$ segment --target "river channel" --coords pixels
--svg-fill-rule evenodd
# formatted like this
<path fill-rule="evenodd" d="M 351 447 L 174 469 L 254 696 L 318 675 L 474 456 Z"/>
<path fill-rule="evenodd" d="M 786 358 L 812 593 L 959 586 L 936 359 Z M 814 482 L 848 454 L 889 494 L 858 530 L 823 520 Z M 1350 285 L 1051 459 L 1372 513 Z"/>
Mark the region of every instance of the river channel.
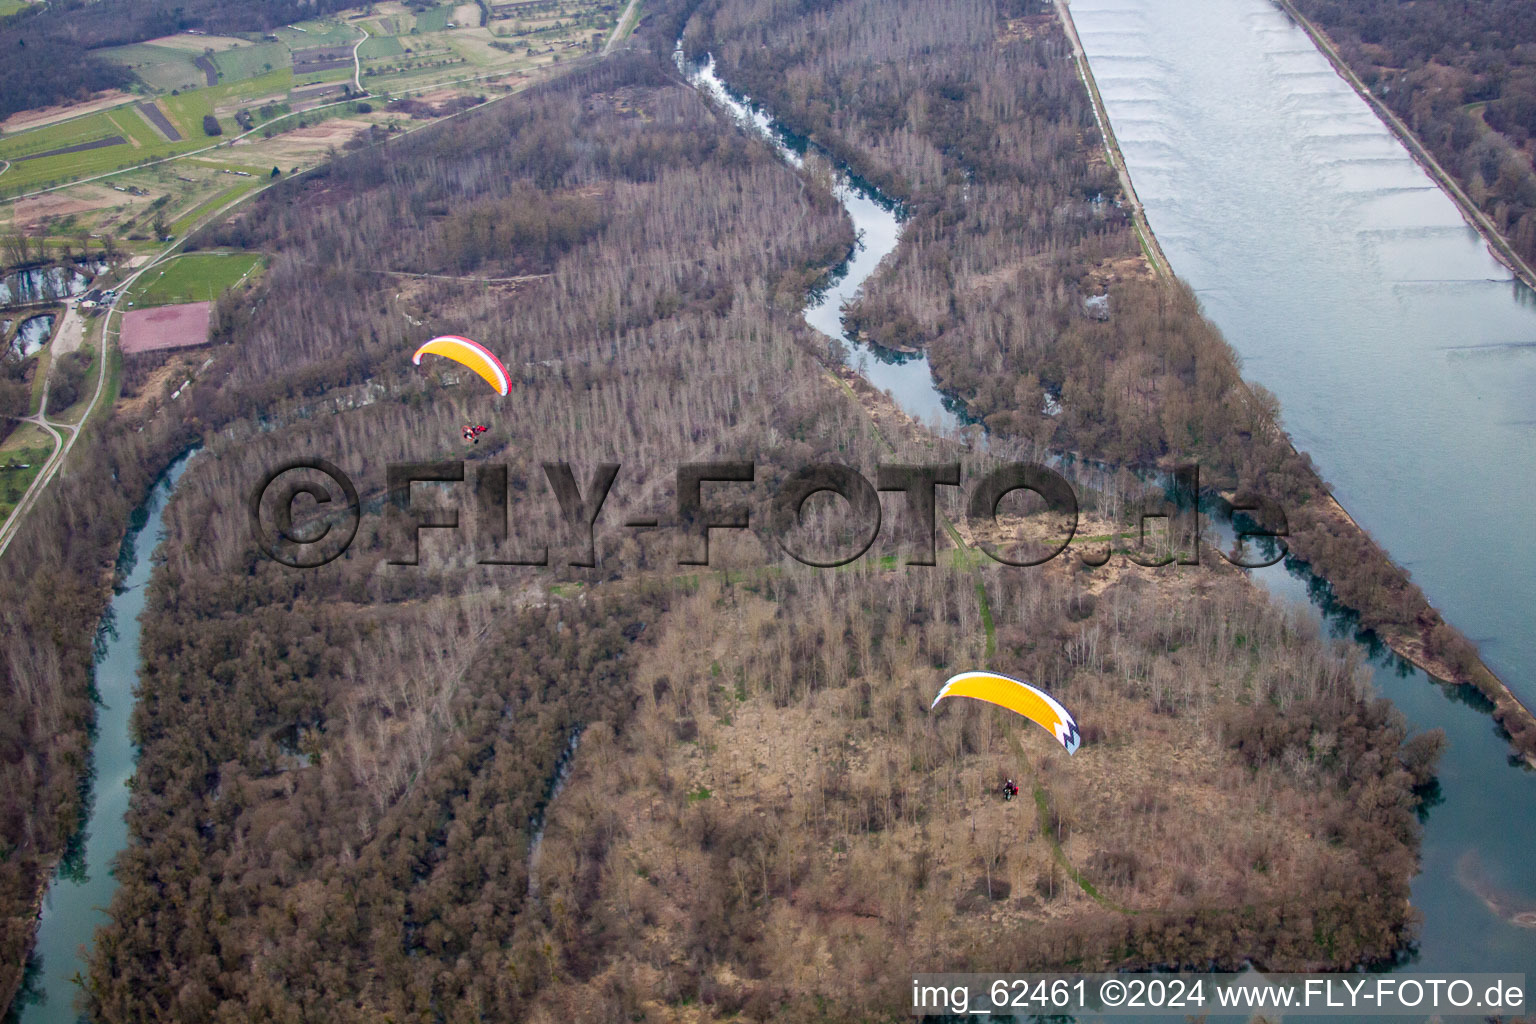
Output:
<path fill-rule="evenodd" d="M 73 979 L 88 972 L 79 947 L 89 948 L 96 928 L 108 922 L 105 911 L 118 884 L 110 868 L 129 838 L 125 816 L 137 753 L 130 734 L 130 720 L 138 682 L 140 617 L 153 564 L 153 554 L 164 535 L 161 517 L 190 455 L 177 460 L 159 480 L 142 506 L 135 511 L 118 560 L 120 583 L 99 629 L 94 677 L 97 705 L 84 829 L 71 844 L 45 895 L 38 936 L 26 984 L 7 1017 L 28 1024 L 75 1024 L 80 1019 L 73 1006 L 79 988 Z"/>

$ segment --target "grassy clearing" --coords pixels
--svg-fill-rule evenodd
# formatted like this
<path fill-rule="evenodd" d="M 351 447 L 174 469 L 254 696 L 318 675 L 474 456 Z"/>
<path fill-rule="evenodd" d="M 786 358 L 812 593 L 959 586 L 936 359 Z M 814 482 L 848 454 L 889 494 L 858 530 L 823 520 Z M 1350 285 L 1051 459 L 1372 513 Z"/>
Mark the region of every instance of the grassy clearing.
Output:
<path fill-rule="evenodd" d="M 140 43 L 102 49 L 93 52 L 112 61 L 126 66 L 149 87 L 158 91 L 195 88 L 206 85 L 206 75 L 193 63 L 201 53 L 149 44 Z"/>
<path fill-rule="evenodd" d="M 314 72 L 297 76 L 294 80 L 294 87 L 310 86 L 319 84 L 351 82 L 353 77 L 353 68 L 349 66 L 326 71 Z"/>
<path fill-rule="evenodd" d="M 21 157 L 91 141 L 122 132 L 109 115 L 122 108 L 111 108 L 57 123 L 7 136 L 0 144 L 0 159 L 16 160 Z"/>
<path fill-rule="evenodd" d="M 136 105 L 111 109 L 104 112 L 108 119 L 123 137 L 139 145 L 133 148 L 151 147 L 164 144 L 166 140 Z"/>
<path fill-rule="evenodd" d="M 0 451 L 0 523 L 8 518 L 42 468 L 54 449 L 51 440 L 42 434 L 47 444 L 34 447 L 12 447 L 10 441 Z"/>
<path fill-rule="evenodd" d="M 265 178 L 242 179 L 241 183 L 207 198 L 203 200 L 176 218 L 170 226 L 170 232 L 174 237 L 181 238 L 199 218 L 241 195 L 255 190 L 267 182 Z"/>
<path fill-rule="evenodd" d="M 214 108 L 225 105 L 251 101 L 268 95 L 286 93 L 294 82 L 291 67 L 281 67 L 251 78 L 162 98 L 171 118 L 189 139 L 200 140 L 199 145 L 206 145 L 212 140 L 203 133 L 202 122 L 204 115 L 216 113 Z M 240 131 L 231 118 L 221 118 L 220 122 L 227 136 Z"/>
<path fill-rule="evenodd" d="M 222 79 L 221 85 L 255 77 L 283 67 L 291 66 L 292 58 L 290 49 L 277 41 L 253 45 L 249 45 L 223 51 L 214 55 L 212 60 Z"/>
<path fill-rule="evenodd" d="M 292 26 L 277 29 L 274 33 L 282 42 L 295 49 L 323 46 L 330 46 L 355 43 L 359 34 L 348 26 L 339 23 L 327 21 L 303 21 Z"/>
<path fill-rule="evenodd" d="M 359 54 L 362 59 L 367 60 L 399 55 L 405 51 L 399 40 L 391 36 L 372 36 L 360 46 Z"/>
<path fill-rule="evenodd" d="M 452 18 L 454 7 L 450 5 L 442 5 L 419 12 L 416 16 L 415 29 L 420 32 L 432 32 L 444 30 Z"/>
<path fill-rule="evenodd" d="M 15 13 L 23 9 L 28 6 L 25 0 L 0 0 L 0 17 L 5 17 Z"/>
<path fill-rule="evenodd" d="M 134 288 L 133 302 L 136 308 L 187 302 L 212 300 L 253 272 L 261 262 L 260 254 L 240 253 L 230 254 L 200 253 L 180 256 L 168 261 L 147 275 L 147 280 Z"/>
<path fill-rule="evenodd" d="M 46 382 L 51 362 L 51 347 L 46 346 L 33 357 L 36 361 L 36 367 L 32 376 L 28 415 L 36 415 L 40 410 Z"/>
<path fill-rule="evenodd" d="M 194 122 L 195 132 L 187 132 L 187 125 L 180 125 L 186 138 L 178 142 L 165 141 L 132 104 L 100 111 L 69 121 L 14 135 L 0 142 L 0 159 L 14 161 L 0 184 L 7 194 L 132 167 L 137 164 L 206 145 L 201 129 L 201 114 Z M 121 136 L 126 142 L 97 149 L 18 161 L 18 157 L 67 147 L 113 136 Z M 184 97 L 165 97 L 168 109 Z"/>

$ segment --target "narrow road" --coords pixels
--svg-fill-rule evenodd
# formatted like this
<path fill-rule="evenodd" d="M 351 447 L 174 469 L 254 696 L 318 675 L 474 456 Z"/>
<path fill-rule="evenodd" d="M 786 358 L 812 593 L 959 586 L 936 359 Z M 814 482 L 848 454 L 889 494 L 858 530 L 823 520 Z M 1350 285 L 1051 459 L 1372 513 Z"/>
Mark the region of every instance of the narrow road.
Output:
<path fill-rule="evenodd" d="M 368 33 L 359 27 L 359 31 L 362 33 L 361 37 L 354 46 L 352 53 L 354 64 L 354 80 L 356 91 L 360 94 L 365 93 L 360 80 L 361 68 L 359 52 L 361 46 L 369 37 Z"/>
<path fill-rule="evenodd" d="M 627 38 L 628 34 L 633 31 L 633 22 L 641 0 L 629 0 L 616 25 L 614 31 L 602 50 L 602 56 L 607 56 L 621 39 Z"/>

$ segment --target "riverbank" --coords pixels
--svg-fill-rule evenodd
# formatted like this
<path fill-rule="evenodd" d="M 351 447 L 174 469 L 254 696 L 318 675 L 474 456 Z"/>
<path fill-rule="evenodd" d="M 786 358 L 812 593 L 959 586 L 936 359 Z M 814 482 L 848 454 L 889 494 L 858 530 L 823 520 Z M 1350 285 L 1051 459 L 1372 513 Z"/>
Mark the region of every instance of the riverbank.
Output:
<path fill-rule="evenodd" d="M 1144 258 L 1151 269 L 1160 276 L 1173 277 L 1172 268 L 1149 225 L 1141 201 L 1135 190 L 1126 161 L 1121 151 L 1069 9 L 1069 0 L 1053 0 L 1071 46 L 1081 79 L 1091 100 L 1095 118 L 1102 135 L 1107 161 L 1116 171 L 1131 208 L 1130 213 Z"/>
<path fill-rule="evenodd" d="M 1515 751 L 1531 768 L 1536 769 L 1536 745 L 1515 741 L 1515 736 L 1536 734 L 1536 715 L 1476 654 L 1471 670 L 1459 671 L 1443 652 L 1437 652 L 1431 634 L 1434 624 L 1443 621 L 1437 610 L 1426 601 L 1417 619 L 1422 625 L 1417 634 L 1406 629 L 1383 626 L 1373 627 L 1379 638 L 1396 654 L 1442 683 L 1471 685 L 1494 705 L 1492 717 L 1510 736 Z M 1325 492 L 1326 501 L 1320 517 L 1362 537 L 1386 557 L 1384 550 L 1332 495 Z M 1305 552 L 1298 551 L 1299 555 L 1305 559 Z"/>
<path fill-rule="evenodd" d="M 1364 101 L 1406 148 L 1415 161 L 1457 206 L 1466 220 L 1483 238 L 1491 255 L 1528 286 L 1536 291 L 1536 271 L 1514 249 L 1510 243 L 1404 123 L 1366 87 L 1339 53 L 1329 37 L 1296 9 L 1291 0 L 1273 0 L 1309 37 L 1338 73 Z"/>

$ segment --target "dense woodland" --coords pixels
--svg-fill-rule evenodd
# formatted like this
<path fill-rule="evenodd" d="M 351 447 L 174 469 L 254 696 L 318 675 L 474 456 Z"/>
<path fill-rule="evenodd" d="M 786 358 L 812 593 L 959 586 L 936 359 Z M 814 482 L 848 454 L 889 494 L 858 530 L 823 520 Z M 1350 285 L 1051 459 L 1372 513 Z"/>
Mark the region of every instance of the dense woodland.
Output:
<path fill-rule="evenodd" d="M 994 433 L 1120 465 L 1200 463 L 1203 486 L 1276 501 L 1288 517 L 1291 547 L 1328 579 L 1341 603 L 1358 611 L 1364 624 L 1400 636 L 1434 656 L 1449 674 L 1495 691 L 1471 644 L 1437 615 L 1405 573 L 1335 507 L 1309 460 L 1289 445 L 1273 395 L 1241 379 L 1238 359 L 1183 284 L 1152 280 L 1124 212 L 1062 29 L 1047 6 L 1028 0 L 1001 3 L 846 0 L 813 8 L 787 0 L 720 0 L 702 5 L 683 30 L 689 53 L 714 52 L 725 80 L 760 98 L 792 129 L 806 133 L 910 210 L 901 245 L 847 311 L 846 323 L 879 345 L 925 349 L 942 385 Z M 1520 749 L 1536 751 L 1536 734 L 1500 713 Z M 1085 315 L 1084 299 L 1108 295 L 1108 319 Z"/>
<path fill-rule="evenodd" d="M 1485 0 L 1476 4 L 1451 0 L 1296 0 L 1297 8 L 1330 36 L 1359 78 L 1408 125 L 1528 262 L 1536 259 L 1536 21 L 1528 4 L 1516 0 Z"/>
<path fill-rule="evenodd" d="M 653 649 L 636 652 L 630 723 L 619 733 L 597 723 L 584 732 L 575 779 L 555 805 L 534 877 L 539 898 L 528 914 L 556 956 L 532 969 L 549 980 L 532 998 L 527 1021 L 676 1020 L 667 1009 L 698 995 L 698 1019 L 815 1021 L 901 1018 L 911 971 L 1179 966 L 1238 969 L 1246 958 L 1282 970 L 1377 958 L 1405 942 L 1404 904 L 1417 830 L 1411 786 L 1427 778 L 1441 739 L 1431 734 L 1403 743 L 1402 725 L 1385 701 L 1366 701 L 1352 668 L 1232 574 L 1201 570 L 1201 583 L 1128 574 L 1111 581 L 1056 566 L 1039 574 L 983 574 L 998 633 L 994 665 L 1046 683 L 1081 709 L 1091 745 L 1068 760 L 1047 736 L 1015 730 L 981 707 L 929 714 L 933 677 L 984 656 L 983 618 L 967 575 L 883 572 L 777 579 L 754 586 L 707 586 L 670 606 Z M 1005 775 L 1018 779 L 1026 795 L 1009 805 L 994 796 Z M 1078 886 L 1066 864 L 1096 886 L 1097 899 Z"/>
<path fill-rule="evenodd" d="M 712 537 L 713 571 L 679 567 L 676 536 L 611 528 L 631 514 L 670 516 L 680 462 L 756 459 L 759 497 L 788 471 L 819 459 L 859 466 L 962 458 L 960 446 L 921 435 L 879 437 L 862 407 L 827 377 L 827 344 L 798 315 L 810 287 L 853 243 L 851 228 L 823 184 L 793 171 L 678 80 L 668 58 L 691 5 L 657 2 L 635 52 L 281 184 L 198 243 L 263 248 L 272 262 L 259 284 L 219 303 L 212 362 L 174 404 L 182 363 L 129 362 L 122 410 L 45 498 L 0 566 L 0 590 L 27 598 L 0 609 L 6 715 L 0 725 L 1 996 L 17 984 L 37 887 L 78 818 L 89 706 L 90 637 L 118 541 L 151 476 L 196 439 L 148 595 L 135 733 L 142 747 L 118 892 L 91 961 L 88 1009 L 101 1021 L 459 1021 L 714 1017 L 854 1020 L 889 1005 L 916 953 L 953 948 L 945 967 L 1081 963 L 1343 965 L 1388 958 L 1410 941 L 1417 793 L 1431 775 L 1436 737 L 1408 738 L 1388 706 L 1368 699 L 1352 662 L 1211 559 L 1193 573 L 1088 572 L 1067 558 L 1046 571 L 790 571 L 764 527 Z M 1214 393 L 1177 360 L 1225 354 L 1188 299 L 1114 266 L 1131 250 L 1123 219 L 1092 199 L 1108 187 L 1050 22 L 969 0 L 906 10 L 827 4 L 831 17 L 879 17 L 885 29 L 858 37 L 893 66 L 935 69 L 978 49 L 992 84 L 954 87 L 962 111 L 1010 111 L 1030 126 L 988 170 L 1043 206 L 1017 206 L 973 168 L 974 192 L 1063 253 L 1064 269 L 1017 244 L 981 268 L 1011 300 L 965 314 L 967 326 L 1038 294 L 1072 331 L 1084 275 L 1102 275 L 1123 315 L 1105 330 L 1161 325 L 1147 422 L 1227 431 L 1236 370 L 1217 370 Z M 472 460 L 509 464 L 513 521 L 500 558 L 550 544 L 552 569 L 478 565 L 495 529 L 466 523 L 467 544 L 427 536 L 420 568 L 387 564 L 401 538 L 385 509 L 385 463 L 458 457 L 461 422 L 491 423 Z M 1020 771 L 1012 732 L 976 709 L 930 718 L 922 708 L 936 678 L 993 650 L 996 667 L 1029 673 L 1085 707 L 1092 754 L 1064 765 L 1044 736 L 1022 738 L 1044 812 L 997 817 L 997 774 Z M 355 476 L 367 515 L 348 554 L 317 571 L 289 571 L 259 553 L 244 511 L 251 487 L 277 461 L 320 455 Z M 967 170 L 920 131 L 847 141 L 894 190 L 908 179 L 916 220 L 890 273 L 914 282 L 951 245 Z M 595 463 L 622 462 L 592 569 L 560 521 L 538 463 L 568 460 L 583 488 Z M 504 401 L 449 368 L 410 366 L 411 343 L 442 332 L 468 333 L 502 355 L 515 379 Z M 985 458 L 1028 457 L 1047 441 L 1132 459 L 1130 420 L 1095 440 L 1086 421 L 1063 420 L 1061 438 L 1032 436 L 1033 405 Z M 1023 114 L 1005 70 L 1075 129 Z M 1101 364 L 1062 348 L 1084 394 L 1103 392 Z M 1078 185 L 1026 189 L 1036 152 Z M 902 308 L 885 282 L 871 292 L 871 334 Z M 551 804 L 555 767 L 579 734 L 572 786 Z M 1166 454 L 1225 452 L 1214 440 L 1165 437 Z M 1070 881 L 1055 848 L 1108 894 L 1101 904 Z M 1102 479 L 1089 505 L 1101 517 L 1122 502 Z M 1203 807 L 1227 827 L 1202 833 L 1188 816 Z M 1260 437 L 1274 410 L 1244 406 Z M 1164 390 L 1203 408 L 1168 412 Z M 990 231 L 985 203 L 967 233 Z M 1176 791 L 1153 780 L 1177 764 Z M 850 68 L 878 63 L 850 46 Z"/>

